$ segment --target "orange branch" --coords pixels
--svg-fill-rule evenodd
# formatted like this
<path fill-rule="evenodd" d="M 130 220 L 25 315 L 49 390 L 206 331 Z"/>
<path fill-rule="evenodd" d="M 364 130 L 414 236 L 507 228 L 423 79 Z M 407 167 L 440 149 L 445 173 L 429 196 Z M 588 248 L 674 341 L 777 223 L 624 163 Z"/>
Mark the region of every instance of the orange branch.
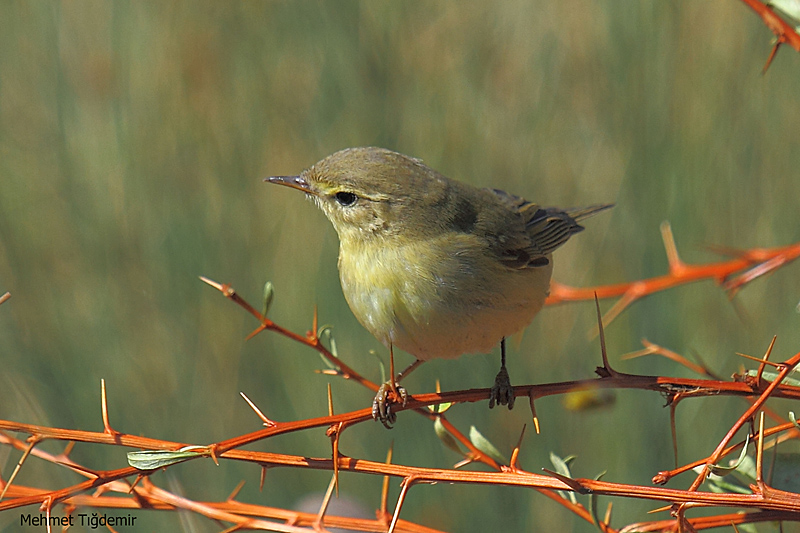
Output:
<path fill-rule="evenodd" d="M 710 279 L 723 286 L 733 294 L 746 284 L 795 260 L 800 256 L 800 242 L 786 246 L 773 248 L 759 248 L 738 252 L 736 257 L 730 260 L 696 265 L 684 263 L 675 257 L 670 257 L 669 273 L 651 278 L 630 282 L 583 288 L 577 288 L 551 281 L 550 295 L 545 305 L 552 305 L 574 301 L 590 300 L 596 296 L 602 299 L 619 297 L 620 299 L 613 312 L 614 317 L 630 304 L 645 296 L 671 288 L 703 280 Z M 662 231 L 667 249 L 674 247 L 669 228 L 662 226 Z M 608 316 L 603 321 L 608 324 Z"/>
<path fill-rule="evenodd" d="M 587 522 L 594 521 L 593 513 L 582 505 L 565 499 L 555 491 L 571 491 L 665 502 L 676 505 L 680 527 L 704 528 L 722 524 L 731 516 L 722 514 L 704 519 L 685 518 L 684 512 L 698 505 L 762 510 L 742 515 L 726 523 L 743 523 L 774 519 L 800 521 L 800 496 L 771 488 L 761 481 L 751 494 L 697 492 L 697 481 L 688 491 L 525 472 L 519 465 L 519 446 L 515 449 L 512 467 L 502 466 L 475 447 L 472 442 L 442 416 L 427 409 L 428 405 L 481 401 L 489 397 L 489 388 L 439 393 L 421 394 L 410 397 L 406 408 L 398 405 L 395 410 L 413 409 L 431 419 L 439 417 L 446 430 L 467 449 L 467 460 L 482 462 L 493 470 L 489 472 L 428 468 L 374 462 L 341 455 L 335 445 L 332 459 L 243 450 L 242 446 L 285 433 L 320 427 L 346 427 L 372 419 L 369 408 L 322 417 L 288 422 L 273 422 L 259 414 L 269 427 L 203 447 L 214 461 L 227 459 L 252 463 L 264 469 L 282 467 L 349 472 L 403 478 L 404 496 L 419 483 L 463 483 L 531 487 L 562 505 Z M 132 467 L 105 471 L 88 469 L 68 459 L 68 449 L 59 456 L 49 455 L 30 443 L 46 440 L 99 443 L 157 450 L 178 450 L 187 444 L 124 434 L 110 428 L 103 394 L 104 432 L 93 432 L 45 427 L 0 420 L 0 428 L 32 435 L 26 442 L 0 431 L 0 443 L 21 450 L 30 450 L 30 457 L 65 466 L 84 476 L 87 480 L 62 489 L 50 490 L 21 486 L 0 480 L 7 499 L 0 502 L 0 511 L 40 503 L 49 512 L 55 504 L 63 504 L 68 513 L 80 506 L 175 510 L 184 509 L 234 525 L 229 530 L 259 529 L 293 532 L 319 530 L 319 514 L 306 514 L 234 501 L 235 493 L 223 502 L 195 502 L 154 486 L 147 477 L 154 471 L 142 471 Z M 727 446 L 734 433 L 770 398 L 800 399 L 800 388 L 779 382 L 800 360 L 800 352 L 780 365 L 779 379 L 769 383 L 748 374 L 730 381 L 635 375 L 610 370 L 603 345 L 604 363 L 596 379 L 514 387 L 515 395 L 533 399 L 581 390 L 608 388 L 651 390 L 665 395 L 668 400 L 705 396 L 735 395 L 750 398 L 753 404 L 741 417 L 710 456 L 693 464 L 707 466 L 742 445 Z M 600 297 L 622 297 L 613 310 L 617 313 L 639 298 L 661 290 L 704 279 L 712 279 L 732 293 L 753 280 L 800 257 L 800 243 L 783 247 L 737 252 L 735 259 L 704 265 L 687 265 L 680 260 L 668 225 L 661 226 L 669 263 L 669 273 L 655 278 L 582 290 L 555 284 L 549 304 Z M 313 348 L 334 364 L 337 375 L 353 380 L 374 391 L 376 387 L 323 346 L 318 337 L 316 315 L 312 330 L 303 336 L 282 328 L 256 311 L 229 286 L 205 280 L 256 317 L 261 323 L 254 333 L 269 329 Z M 385 531 L 388 523 L 384 504 L 377 521 L 325 516 L 324 526 L 338 526 L 361 531 Z M 402 499 L 392 520 L 395 530 L 413 533 L 437 533 L 432 529 L 398 519 Z M 641 531 L 676 530 L 678 521 L 646 522 Z M 682 357 L 652 345 L 646 353 L 660 353 L 686 365 Z M 760 432 L 764 436 L 793 429 L 786 424 Z M 661 473 L 656 482 L 663 481 L 692 465 Z M 122 493 L 123 497 L 104 497 L 107 491 Z M 601 530 L 611 533 L 618 531 L 600 523 Z M 125 478 L 136 478 L 132 485 Z"/>
<path fill-rule="evenodd" d="M 765 4 L 758 0 L 741 0 L 761 17 L 765 24 L 776 36 L 779 43 L 786 43 L 793 47 L 796 51 L 800 52 L 800 37 L 795 29 L 769 7 Z"/>

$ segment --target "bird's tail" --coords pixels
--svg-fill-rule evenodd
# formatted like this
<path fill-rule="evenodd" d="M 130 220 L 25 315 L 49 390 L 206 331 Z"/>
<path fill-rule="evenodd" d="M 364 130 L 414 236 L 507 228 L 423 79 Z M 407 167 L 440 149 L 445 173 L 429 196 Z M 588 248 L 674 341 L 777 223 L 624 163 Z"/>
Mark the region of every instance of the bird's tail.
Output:
<path fill-rule="evenodd" d="M 588 218 L 608 209 L 612 208 L 616 204 L 599 204 L 585 207 L 564 209 L 564 212 L 577 222 Z"/>

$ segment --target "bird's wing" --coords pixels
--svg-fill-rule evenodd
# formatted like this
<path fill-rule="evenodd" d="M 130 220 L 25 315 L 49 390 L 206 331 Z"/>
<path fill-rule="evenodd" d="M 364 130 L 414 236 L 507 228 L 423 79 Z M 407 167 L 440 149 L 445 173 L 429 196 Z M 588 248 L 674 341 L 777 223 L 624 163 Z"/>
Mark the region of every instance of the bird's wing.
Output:
<path fill-rule="evenodd" d="M 517 268 L 544 266 L 549 263 L 547 256 L 563 244 L 574 234 L 585 229 L 577 222 L 613 206 L 612 204 L 598 205 L 585 208 L 562 209 L 558 208 L 543 208 L 520 197 L 513 195 L 501 190 L 493 189 L 492 191 L 504 204 L 521 215 L 529 243 L 523 248 L 504 251 L 504 262 L 508 258 L 508 263 Z"/>

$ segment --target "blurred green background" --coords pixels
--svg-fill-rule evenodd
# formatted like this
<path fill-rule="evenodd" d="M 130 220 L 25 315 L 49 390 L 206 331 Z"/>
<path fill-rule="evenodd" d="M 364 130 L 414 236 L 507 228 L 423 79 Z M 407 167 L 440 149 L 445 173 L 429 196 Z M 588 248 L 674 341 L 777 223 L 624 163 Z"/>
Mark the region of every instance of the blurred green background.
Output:
<path fill-rule="evenodd" d="M 667 271 L 658 225 L 669 219 L 685 261 L 716 261 L 704 244 L 741 248 L 784 245 L 800 239 L 797 132 L 800 121 L 800 56 L 786 47 L 766 75 L 761 75 L 772 35 L 754 13 L 735 0 L 547 2 L 374 2 L 3 2 L 0 6 L 0 291 L 14 295 L 0 310 L 0 419 L 100 431 L 100 378 L 106 378 L 112 427 L 127 433 L 204 444 L 256 430 L 259 422 L 237 393 L 244 390 L 272 419 L 288 421 L 326 414 L 326 383 L 331 382 L 337 413 L 366 407 L 372 396 L 357 385 L 313 373 L 322 366 L 316 353 L 272 333 L 243 341 L 257 323 L 196 276 L 229 282 L 258 308 L 265 280 L 277 287 L 270 318 L 299 333 L 309 329 L 314 305 L 333 332 L 344 360 L 373 380 L 381 377 L 371 350 L 387 351 L 354 320 L 341 294 L 336 267 L 337 237 L 324 216 L 294 192 L 261 184 L 264 175 L 296 173 L 328 154 L 348 146 L 379 145 L 422 158 L 443 174 L 481 186 L 502 188 L 543 204 L 565 206 L 613 201 L 618 204 L 555 254 L 555 280 L 581 287 L 639 279 Z M 625 372 L 690 376 L 687 370 L 655 357 L 620 363 L 619 355 L 639 348 L 642 337 L 688 355 L 696 351 L 718 373 L 727 377 L 744 363 L 734 352 L 760 355 L 777 334 L 775 359 L 782 360 L 800 349 L 798 264 L 745 287 L 735 306 L 710 282 L 671 290 L 637 303 L 607 329 L 611 359 Z M 569 412 L 556 397 L 536 404 L 544 432 L 526 435 L 521 462 L 531 472 L 550 466 L 547 454 L 578 455 L 573 474 L 641 485 L 674 462 L 664 398 L 652 393 L 621 391 L 614 406 L 596 412 Z M 412 489 L 401 517 L 448 531 L 588 531 L 595 529 L 533 491 L 496 487 L 436 485 Z M 509 355 L 514 384 L 589 378 L 599 361 L 599 346 L 585 334 L 596 318 L 589 302 L 545 309 Z M 247 481 L 240 500 L 276 507 L 291 507 L 307 493 L 325 491 L 329 473 L 273 469 L 259 494 L 257 466 L 205 461 L 182 465 L 153 476 L 156 483 L 199 500 L 223 500 L 241 479 Z M 393 441 L 397 463 L 447 468 L 461 458 L 439 444 L 429 420 L 404 412 L 391 433 L 378 424 L 363 424 L 345 432 L 340 449 L 349 456 L 381 461 Z M 717 398 L 684 402 L 677 411 L 681 462 L 707 455 L 746 406 L 740 399 Z M 406 382 L 411 393 L 430 392 L 438 378 L 445 390 L 490 386 L 498 365 L 496 354 L 427 363 Z M 528 407 L 490 412 L 484 402 L 453 407 L 447 416 L 466 432 L 472 423 L 507 454 L 530 416 Z M 253 449 L 327 457 L 331 444 L 322 429 L 258 443 Z M 141 511 L 137 530 L 217 531 L 218 526 L 202 518 Z M 371 512 L 379 504 L 380 477 L 342 475 L 341 491 Z M 31 459 L 18 482 L 53 489 L 81 479 L 73 474 Z M 91 468 L 125 467 L 125 449 L 78 444 L 71 456 Z M 613 526 L 644 519 L 652 503 L 616 499 Z M 20 455 L 0 448 L 1 472 L 6 479 Z M 0 514 L 0 530 L 16 531 L 19 512 Z M 44 450 L 60 451 L 62 444 L 45 442 Z"/>

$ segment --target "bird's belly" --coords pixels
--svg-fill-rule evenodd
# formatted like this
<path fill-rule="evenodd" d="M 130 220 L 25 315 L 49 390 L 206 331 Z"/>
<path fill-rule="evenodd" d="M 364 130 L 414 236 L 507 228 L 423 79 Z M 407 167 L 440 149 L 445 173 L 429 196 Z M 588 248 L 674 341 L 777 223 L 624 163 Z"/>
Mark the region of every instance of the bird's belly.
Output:
<path fill-rule="evenodd" d="M 510 307 L 464 308 L 455 313 L 445 311 L 422 326 L 415 324 L 408 325 L 401 323 L 395 330 L 393 344 L 410 353 L 419 359 L 426 360 L 434 358 L 455 358 L 466 353 L 488 353 L 498 346 L 502 338 L 510 336 L 526 327 L 542 307 L 547 293 L 542 291 L 536 298 L 520 299 L 515 302 L 509 302 Z"/>
<path fill-rule="evenodd" d="M 502 338 L 512 335 L 528 325 L 542 307 L 548 292 L 552 263 L 542 267 L 514 270 L 503 267 L 470 264 L 461 257 L 447 257 L 431 264 L 428 252 L 424 258 L 408 250 L 395 254 L 388 250 L 381 252 L 379 256 L 361 257 L 351 254 L 345 258 L 340 257 L 340 275 L 344 294 L 355 316 L 373 335 L 386 345 L 391 344 L 423 360 L 435 358 L 455 358 L 465 353 L 487 353 L 497 346 Z"/>

